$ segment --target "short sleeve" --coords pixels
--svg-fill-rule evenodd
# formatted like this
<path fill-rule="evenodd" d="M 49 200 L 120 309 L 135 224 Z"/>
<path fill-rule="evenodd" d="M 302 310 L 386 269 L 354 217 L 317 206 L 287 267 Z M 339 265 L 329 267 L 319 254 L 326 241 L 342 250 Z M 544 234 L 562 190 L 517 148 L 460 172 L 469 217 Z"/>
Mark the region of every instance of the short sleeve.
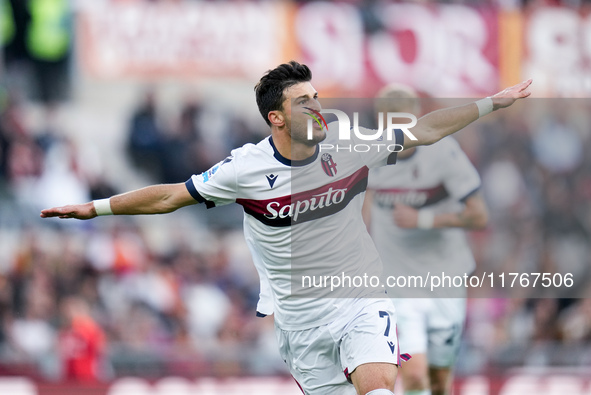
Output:
<path fill-rule="evenodd" d="M 185 184 L 189 192 L 197 202 L 206 204 L 207 208 L 224 205 L 235 202 L 237 193 L 237 179 L 235 157 L 229 156 L 201 174 L 193 175 Z"/>
<path fill-rule="evenodd" d="M 481 184 L 479 174 L 466 155 L 461 149 L 457 141 L 451 138 L 445 140 L 445 146 L 441 148 L 441 152 L 444 157 L 440 163 L 445 164 L 440 167 L 444 173 L 444 182 L 446 189 L 453 199 L 463 201 L 479 189 Z"/>

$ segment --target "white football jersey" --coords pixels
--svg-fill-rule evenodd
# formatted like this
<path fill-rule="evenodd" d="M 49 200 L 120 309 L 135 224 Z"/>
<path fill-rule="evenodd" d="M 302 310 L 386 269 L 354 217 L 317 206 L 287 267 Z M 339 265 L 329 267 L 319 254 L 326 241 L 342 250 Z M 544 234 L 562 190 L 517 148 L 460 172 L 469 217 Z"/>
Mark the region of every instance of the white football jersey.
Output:
<path fill-rule="evenodd" d="M 448 137 L 430 146 L 419 146 L 411 157 L 399 160 L 394 170 L 386 167 L 370 171 L 368 188 L 374 191 L 373 203 L 371 209 L 371 234 L 384 263 L 384 274 L 398 276 L 435 274 L 440 276 L 443 271 L 447 275 L 462 275 L 474 271 L 475 263 L 463 230 L 459 228 L 417 229 L 404 229 L 397 227 L 392 216 L 395 203 L 401 203 L 418 209 L 427 208 L 437 213 L 460 212 L 463 208 L 463 201 L 479 189 L 481 181 L 476 170 L 458 144 L 453 138 Z M 409 289 L 399 288 L 388 289 L 389 294 L 397 297 L 412 296 Z"/>
<path fill-rule="evenodd" d="M 369 169 L 394 162 L 396 155 L 385 148 L 366 153 L 359 153 L 348 149 L 324 151 L 317 147 L 315 155 L 303 161 L 292 161 L 282 156 L 275 147 L 271 136 L 254 145 L 248 144 L 232 151 L 230 156 L 202 174 L 194 175 L 186 183 L 188 190 L 196 200 L 206 204 L 208 208 L 235 202 L 243 206 L 245 236 L 261 279 L 261 291 L 257 312 L 266 315 L 274 313 L 277 326 L 285 330 L 301 330 L 323 325 L 333 320 L 348 298 L 384 296 L 384 289 L 368 287 L 348 287 L 331 291 L 330 283 L 325 286 L 307 286 L 313 282 L 319 285 L 320 276 L 343 275 L 350 277 L 380 275 L 382 267 L 378 254 L 362 220 L 361 209 L 366 189 Z M 336 126 L 330 123 L 325 144 L 337 144 Z M 304 276 L 315 276 L 316 281 L 311 280 L 302 285 Z M 395 137 L 400 144 L 404 136 L 397 130 Z M 362 143 L 354 137 L 349 143 Z"/>

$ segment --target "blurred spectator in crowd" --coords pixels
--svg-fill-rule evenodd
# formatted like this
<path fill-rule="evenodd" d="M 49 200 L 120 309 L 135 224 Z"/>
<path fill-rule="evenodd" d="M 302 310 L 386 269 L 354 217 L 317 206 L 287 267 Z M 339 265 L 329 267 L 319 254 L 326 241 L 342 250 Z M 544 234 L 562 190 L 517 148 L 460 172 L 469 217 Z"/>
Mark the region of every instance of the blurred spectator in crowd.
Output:
<path fill-rule="evenodd" d="M 228 145 L 231 147 L 239 147 L 245 144 L 250 143 L 256 144 L 263 136 L 255 132 L 246 121 L 235 116 L 230 122 L 229 131 L 230 129 Z"/>
<path fill-rule="evenodd" d="M 53 293 L 50 286 L 51 278 L 48 272 L 40 267 L 31 271 L 31 279 L 26 290 L 25 311 L 14 312 L 16 316 L 10 324 L 10 336 L 14 360 L 20 362 L 31 362 L 37 365 L 40 371 L 45 371 L 52 355 L 56 336 L 56 332 L 51 322 L 53 318 Z"/>
<path fill-rule="evenodd" d="M 563 330 L 563 335 L 566 342 L 578 345 L 582 345 L 591 342 L 591 294 L 589 297 L 574 304 L 563 312 L 562 316 L 560 317 Z"/>
<path fill-rule="evenodd" d="M 146 173 L 154 179 L 160 179 L 162 172 L 160 157 L 162 148 L 164 141 L 164 135 L 159 124 L 154 91 L 150 89 L 145 92 L 142 101 L 131 117 L 128 132 L 127 150 L 135 166 Z"/>
<path fill-rule="evenodd" d="M 169 126 L 163 125 L 159 119 L 154 90 L 149 90 L 138 108 L 133 115 L 129 127 L 127 147 L 135 166 L 147 172 L 156 182 L 173 183 L 186 181 L 193 174 L 198 173 L 212 166 L 219 158 L 229 154 L 230 150 L 248 143 L 255 143 L 262 139 L 260 135 L 254 132 L 248 123 L 239 117 L 213 105 L 206 107 L 193 97 L 186 98 L 181 104 L 178 120 Z"/>
<path fill-rule="evenodd" d="M 41 204 L 53 202 L 62 202 L 65 198 L 84 199 L 88 199 L 90 196 L 88 182 L 80 170 L 76 146 L 70 139 L 63 139 L 58 143 L 52 144 L 48 150 L 43 165 L 43 169 L 35 181 L 35 186 L 32 190 L 37 194 L 36 203 L 25 195 L 32 192 L 28 189 L 24 190 L 19 197 L 22 202 L 31 202 L 31 204 Z"/>
<path fill-rule="evenodd" d="M 164 183 L 173 183 L 185 181 L 193 174 L 202 169 L 206 169 L 209 164 L 203 151 L 206 151 L 207 144 L 201 144 L 201 135 L 198 129 L 198 124 L 202 111 L 201 105 L 195 99 L 188 99 L 182 106 L 178 122 L 166 136 L 162 146 L 161 162 L 162 174 L 161 181 Z"/>
<path fill-rule="evenodd" d="M 583 156 L 582 132 L 579 132 L 576 122 L 577 118 L 574 112 L 570 111 L 568 101 L 548 100 L 544 104 L 548 105 L 548 110 L 537 125 L 534 125 L 532 140 L 532 145 L 535 158 L 543 169 L 553 174 L 566 174 L 571 173 L 581 164 Z M 582 124 L 583 128 L 589 124 Z"/>
<path fill-rule="evenodd" d="M 25 126 L 23 109 L 22 104 L 23 100 L 17 92 L 9 92 L 6 98 L 0 117 L 0 163 L 0 170 L 4 170 L 2 174 L 9 183 L 14 187 L 31 178 L 36 177 L 41 173 L 43 160 L 43 152 L 41 148 L 37 143 Z"/>
<path fill-rule="evenodd" d="M 3 28 L 2 35 L 3 49 L 7 75 L 7 82 L 13 87 L 24 89 L 29 97 L 47 104 L 65 100 L 69 93 L 69 63 L 73 38 L 72 31 L 70 2 L 66 0 L 2 0 L 0 7 Z"/>
<path fill-rule="evenodd" d="M 63 378 L 67 380 L 87 382 L 94 382 L 104 379 L 105 349 L 105 335 L 102 329 L 91 316 L 88 304 L 81 297 L 71 296 L 64 299 L 60 305 L 62 317 L 65 325 L 60 334 L 58 344 L 59 352 L 63 365 Z"/>

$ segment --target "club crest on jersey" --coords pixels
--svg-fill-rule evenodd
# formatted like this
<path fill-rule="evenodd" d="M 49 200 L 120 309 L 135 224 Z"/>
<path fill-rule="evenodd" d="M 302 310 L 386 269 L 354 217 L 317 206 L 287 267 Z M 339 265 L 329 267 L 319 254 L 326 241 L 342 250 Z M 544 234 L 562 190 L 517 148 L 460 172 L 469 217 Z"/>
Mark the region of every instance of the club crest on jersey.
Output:
<path fill-rule="evenodd" d="M 328 176 L 332 177 L 336 175 L 337 173 L 337 164 L 333 161 L 332 156 L 328 153 L 324 153 L 321 158 L 321 164 L 324 171 Z"/>

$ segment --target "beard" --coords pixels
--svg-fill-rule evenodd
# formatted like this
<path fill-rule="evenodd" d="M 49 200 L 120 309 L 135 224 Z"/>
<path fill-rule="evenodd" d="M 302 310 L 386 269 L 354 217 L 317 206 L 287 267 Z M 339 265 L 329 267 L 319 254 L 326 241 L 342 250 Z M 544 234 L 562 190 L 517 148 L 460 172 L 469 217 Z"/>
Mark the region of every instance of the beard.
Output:
<path fill-rule="evenodd" d="M 322 129 L 313 128 L 312 138 L 308 139 L 307 126 L 305 122 L 303 127 L 299 123 L 295 125 L 289 121 L 288 127 L 290 132 L 290 136 L 293 142 L 299 143 L 307 146 L 311 147 L 315 146 L 326 139 L 327 135 L 326 130 Z"/>
<path fill-rule="evenodd" d="M 307 146 L 311 147 L 315 146 L 326 139 L 327 136 L 323 129 L 320 133 L 313 133 L 312 138 L 313 139 L 309 139 L 306 137 L 305 139 L 301 140 L 295 140 L 292 135 L 292 140 L 294 140 Z"/>

